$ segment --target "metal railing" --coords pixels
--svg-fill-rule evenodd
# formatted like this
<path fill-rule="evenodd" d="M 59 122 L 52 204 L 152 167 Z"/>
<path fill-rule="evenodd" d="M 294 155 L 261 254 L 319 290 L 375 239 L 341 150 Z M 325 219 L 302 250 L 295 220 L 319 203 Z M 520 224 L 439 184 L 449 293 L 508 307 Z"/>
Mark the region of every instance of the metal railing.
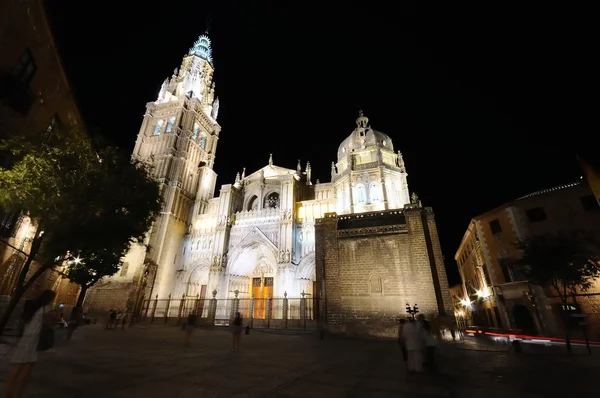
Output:
<path fill-rule="evenodd" d="M 172 298 L 162 299 L 156 298 L 143 300 L 140 313 L 137 318 L 139 322 L 161 323 L 181 323 L 192 313 L 196 313 L 199 325 L 218 325 L 227 326 L 235 317 L 238 311 L 244 320 L 244 325 L 253 328 L 274 328 L 278 329 L 314 327 L 318 318 L 319 299 L 306 297 L 296 298 L 234 298 L 226 299 L 206 298 L 184 295 L 180 298 Z"/>

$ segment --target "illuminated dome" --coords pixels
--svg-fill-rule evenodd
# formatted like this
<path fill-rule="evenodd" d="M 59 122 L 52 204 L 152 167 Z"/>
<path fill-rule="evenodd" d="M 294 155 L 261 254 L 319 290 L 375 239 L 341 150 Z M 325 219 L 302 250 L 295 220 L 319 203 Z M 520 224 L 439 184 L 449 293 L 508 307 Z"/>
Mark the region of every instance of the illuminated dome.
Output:
<path fill-rule="evenodd" d="M 367 149 L 367 148 L 379 146 L 392 151 L 394 150 L 392 141 L 389 136 L 384 133 L 372 129 L 369 125 L 369 120 L 360 110 L 359 116 L 356 120 L 357 127 L 354 130 L 341 144 L 338 149 L 338 161 L 352 151 Z"/>
<path fill-rule="evenodd" d="M 190 48 L 189 55 L 195 55 L 200 57 L 211 63 L 212 63 L 212 53 L 211 42 L 207 35 L 201 35 L 198 39 L 194 44 L 192 48 Z"/>

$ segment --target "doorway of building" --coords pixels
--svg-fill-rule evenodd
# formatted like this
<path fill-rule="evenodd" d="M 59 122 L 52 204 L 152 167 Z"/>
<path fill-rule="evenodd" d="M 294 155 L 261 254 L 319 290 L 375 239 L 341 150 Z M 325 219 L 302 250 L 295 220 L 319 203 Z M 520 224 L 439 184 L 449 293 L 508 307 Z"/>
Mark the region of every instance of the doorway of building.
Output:
<path fill-rule="evenodd" d="M 535 323 L 530 311 L 529 311 L 527 307 L 521 304 L 519 304 L 514 306 L 513 311 L 513 315 L 517 329 L 523 329 L 526 333 L 535 334 L 536 330 Z"/>
<path fill-rule="evenodd" d="M 272 313 L 272 301 L 268 300 L 273 294 L 273 277 L 261 277 L 252 279 L 252 296 L 254 299 L 254 308 L 253 319 L 265 319 L 267 312 L 267 305 L 270 305 L 269 312 Z"/>

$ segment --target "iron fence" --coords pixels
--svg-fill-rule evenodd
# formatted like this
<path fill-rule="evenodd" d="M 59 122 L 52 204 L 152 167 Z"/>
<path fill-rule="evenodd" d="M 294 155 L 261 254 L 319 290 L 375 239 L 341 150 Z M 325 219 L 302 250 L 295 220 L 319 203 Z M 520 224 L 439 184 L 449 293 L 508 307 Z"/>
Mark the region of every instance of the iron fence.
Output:
<path fill-rule="evenodd" d="M 182 296 L 181 298 L 153 299 L 144 299 L 141 308 L 138 320 L 142 321 L 172 323 L 172 322 L 181 323 L 189 314 L 196 313 L 199 324 L 210 325 L 228 325 L 238 311 L 244 320 L 244 324 L 251 327 L 285 328 L 292 327 L 306 327 L 307 323 L 313 323 L 318 320 L 319 305 L 318 298 L 232 298 L 228 299 L 202 298 L 198 296 Z"/>

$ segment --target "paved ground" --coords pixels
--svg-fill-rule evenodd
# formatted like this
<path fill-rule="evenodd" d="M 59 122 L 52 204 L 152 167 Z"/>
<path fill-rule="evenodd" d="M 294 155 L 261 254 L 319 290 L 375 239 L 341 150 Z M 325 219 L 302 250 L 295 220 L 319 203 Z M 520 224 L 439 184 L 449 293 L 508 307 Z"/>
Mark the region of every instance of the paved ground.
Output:
<path fill-rule="evenodd" d="M 79 330 L 69 344 L 58 348 L 57 353 L 45 354 L 36 366 L 27 397 L 40 397 L 182 398 L 191 397 L 432 397 L 490 398 L 499 397 L 544 397 L 600 394 L 600 389 L 592 379 L 600 372 L 600 350 L 593 356 L 587 356 L 582 349 L 571 358 L 560 351 L 542 348 L 528 349 L 521 355 L 474 343 L 445 345 L 440 350 L 441 376 L 407 375 L 401 362 L 398 348 L 394 342 L 370 342 L 331 338 L 321 341 L 314 335 L 279 335 L 253 331 L 251 335 L 242 337 L 242 350 L 238 354 L 230 351 L 230 334 L 222 331 L 196 330 L 191 348 L 183 348 L 183 333 L 175 327 L 157 327 L 107 331 L 97 326 L 88 326 Z M 0 345 L 0 385 L 4 384 L 7 368 L 7 345 Z"/>

